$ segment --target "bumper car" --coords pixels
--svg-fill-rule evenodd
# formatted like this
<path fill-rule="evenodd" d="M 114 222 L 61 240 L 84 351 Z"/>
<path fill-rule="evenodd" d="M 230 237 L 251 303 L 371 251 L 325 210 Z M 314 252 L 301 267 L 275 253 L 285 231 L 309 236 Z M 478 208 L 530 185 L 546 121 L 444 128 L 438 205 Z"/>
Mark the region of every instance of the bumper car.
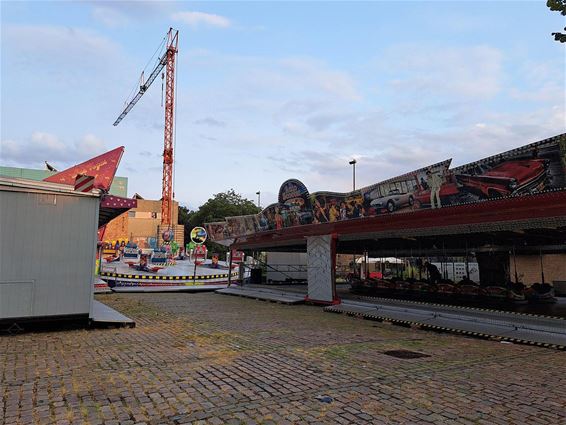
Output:
<path fill-rule="evenodd" d="M 350 291 L 354 293 L 366 293 L 370 290 L 366 282 L 360 279 L 355 277 L 352 277 L 347 279 L 347 281 L 350 285 Z"/>
<path fill-rule="evenodd" d="M 546 283 L 535 283 L 525 290 L 525 295 L 527 300 L 531 303 L 549 304 L 558 302 L 555 295 L 553 286 Z"/>
<path fill-rule="evenodd" d="M 410 292 L 414 295 L 420 296 L 425 295 L 431 293 L 433 288 L 432 287 L 427 281 L 421 280 L 414 280 L 414 281 L 410 283 Z"/>
<path fill-rule="evenodd" d="M 450 297 L 456 293 L 456 286 L 453 281 L 447 279 L 443 279 L 438 283 L 436 285 L 437 290 L 436 291 L 437 295 L 441 296 L 442 297 Z"/>
<path fill-rule="evenodd" d="M 511 283 L 509 287 L 507 296 L 508 300 L 514 303 L 522 303 L 526 302 L 525 290 L 525 286 L 519 282 Z"/>
<path fill-rule="evenodd" d="M 508 291 L 506 286 L 502 285 L 492 284 L 487 285 L 480 287 L 480 295 L 490 300 L 499 301 L 505 301 L 508 297 Z"/>
<path fill-rule="evenodd" d="M 468 279 L 464 279 L 457 283 L 456 290 L 457 294 L 462 298 L 468 299 L 478 297 L 480 294 L 480 285 Z"/>
<path fill-rule="evenodd" d="M 373 279 L 369 278 L 368 281 L 369 286 L 372 291 L 380 293 L 386 293 L 391 292 L 391 289 L 394 289 L 394 284 L 393 284 L 389 281 L 382 279 Z"/>
<path fill-rule="evenodd" d="M 407 281 L 399 279 L 392 282 L 392 285 L 394 285 L 394 289 L 395 293 L 400 294 L 405 294 L 409 292 L 411 288 L 411 283 Z"/>

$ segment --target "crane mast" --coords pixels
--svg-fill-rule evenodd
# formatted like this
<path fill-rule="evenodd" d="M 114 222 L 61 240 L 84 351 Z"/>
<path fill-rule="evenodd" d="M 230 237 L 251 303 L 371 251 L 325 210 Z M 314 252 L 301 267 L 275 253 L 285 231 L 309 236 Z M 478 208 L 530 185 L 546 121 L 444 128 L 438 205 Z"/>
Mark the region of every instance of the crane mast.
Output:
<path fill-rule="evenodd" d="M 138 92 L 127 105 L 123 111 L 112 125 L 117 126 L 130 111 L 143 95 L 164 68 L 166 69 L 165 93 L 165 115 L 164 138 L 163 163 L 162 195 L 161 204 L 161 229 L 170 229 L 172 224 L 173 175 L 174 120 L 175 110 L 175 71 L 176 55 L 178 51 L 178 30 L 170 28 L 166 38 L 166 49 L 163 55 L 159 59 L 157 64 L 146 81 L 140 81 L 140 87 Z"/>
<path fill-rule="evenodd" d="M 175 75 L 175 61 L 177 52 L 178 38 L 178 30 L 173 35 L 172 28 L 168 34 L 167 50 L 165 54 L 166 58 L 166 79 L 165 102 L 164 150 L 163 153 L 163 165 L 161 222 L 162 226 L 169 227 L 172 223 L 173 173 L 173 150 L 174 128 L 174 117 Z"/>

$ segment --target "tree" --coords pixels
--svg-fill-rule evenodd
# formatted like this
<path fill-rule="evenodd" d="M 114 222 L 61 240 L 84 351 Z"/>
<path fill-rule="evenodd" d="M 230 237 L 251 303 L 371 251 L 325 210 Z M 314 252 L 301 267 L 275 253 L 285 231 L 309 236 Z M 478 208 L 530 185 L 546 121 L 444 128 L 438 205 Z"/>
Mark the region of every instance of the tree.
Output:
<path fill-rule="evenodd" d="M 555 11 L 559 11 L 562 16 L 566 16 L 566 0 L 547 0 L 547 6 L 550 10 Z M 552 34 L 554 37 L 555 41 L 558 41 L 562 43 L 566 43 L 566 33 L 554 32 Z M 566 27 L 564 29 L 566 32 Z"/>
<path fill-rule="evenodd" d="M 202 226 L 208 222 L 223 221 L 226 217 L 256 214 L 261 211 L 254 202 L 237 193 L 233 189 L 229 189 L 228 191 L 216 194 L 199 207 L 197 211 L 189 211 L 185 206 L 186 214 L 183 216 L 187 219 L 186 223 L 181 223 L 181 210 L 179 216 L 179 220 L 180 224 L 185 224 L 185 240 L 190 242 L 190 233 L 191 229 L 197 226 Z M 207 240 L 206 244 L 208 251 L 222 253 L 223 258 L 228 247 Z"/>
<path fill-rule="evenodd" d="M 179 224 L 184 226 L 184 239 L 187 243 L 190 239 L 190 232 L 191 228 L 189 226 L 190 218 L 196 211 L 192 211 L 187 207 L 180 205 L 179 204 L 178 221 Z"/>

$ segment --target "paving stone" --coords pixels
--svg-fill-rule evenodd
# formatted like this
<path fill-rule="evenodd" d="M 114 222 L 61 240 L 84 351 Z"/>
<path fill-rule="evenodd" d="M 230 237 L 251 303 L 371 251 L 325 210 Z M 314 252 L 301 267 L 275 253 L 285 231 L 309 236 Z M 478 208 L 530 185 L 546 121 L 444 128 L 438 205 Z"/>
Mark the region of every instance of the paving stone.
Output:
<path fill-rule="evenodd" d="M 436 334 L 325 313 L 313 306 L 288 306 L 208 293 L 196 294 L 111 294 L 97 297 L 137 321 L 137 328 L 60 331 L 0 337 L 0 424 L 76 424 L 147 425 L 196 423 L 211 424 L 316 424 L 387 423 L 418 424 L 428 423 L 493 424 L 520 423 L 553 424 L 566 423 L 566 410 L 562 401 L 564 382 L 564 353 L 530 346 L 509 345 L 445 334 Z M 387 350 L 409 350 L 429 354 L 426 358 L 404 360 L 382 355 Z M 322 403 L 315 398 L 320 395 L 330 395 L 332 403 Z M 545 368 L 533 368 L 533 359 Z"/>

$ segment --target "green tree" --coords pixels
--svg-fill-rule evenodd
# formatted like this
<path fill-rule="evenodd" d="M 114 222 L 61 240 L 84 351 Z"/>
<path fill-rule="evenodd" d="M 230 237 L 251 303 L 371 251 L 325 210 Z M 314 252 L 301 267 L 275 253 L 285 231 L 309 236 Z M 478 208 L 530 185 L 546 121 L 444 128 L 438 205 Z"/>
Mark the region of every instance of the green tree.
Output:
<path fill-rule="evenodd" d="M 562 16 L 566 16 L 566 0 L 547 0 L 547 6 L 550 10 L 555 11 L 559 11 Z M 554 32 L 552 34 L 554 37 L 555 41 L 558 41 L 562 43 L 566 43 L 566 33 Z M 566 27 L 564 29 L 566 32 Z"/>
<path fill-rule="evenodd" d="M 245 198 L 231 189 L 227 191 L 216 194 L 199 207 L 197 211 L 186 211 L 187 222 L 185 223 L 185 240 L 190 242 L 190 230 L 197 226 L 202 226 L 208 222 L 222 221 L 227 217 L 253 214 L 257 214 L 260 210 L 253 201 Z M 208 240 L 205 244 L 210 252 L 217 252 L 224 258 L 227 251 L 227 247 Z M 181 221 L 181 211 L 178 219 Z"/>
<path fill-rule="evenodd" d="M 179 224 L 184 226 L 184 239 L 187 244 L 190 239 L 190 232 L 191 228 L 189 226 L 190 217 L 196 212 L 189 210 L 189 208 L 185 206 L 179 205 L 178 222 Z"/>

